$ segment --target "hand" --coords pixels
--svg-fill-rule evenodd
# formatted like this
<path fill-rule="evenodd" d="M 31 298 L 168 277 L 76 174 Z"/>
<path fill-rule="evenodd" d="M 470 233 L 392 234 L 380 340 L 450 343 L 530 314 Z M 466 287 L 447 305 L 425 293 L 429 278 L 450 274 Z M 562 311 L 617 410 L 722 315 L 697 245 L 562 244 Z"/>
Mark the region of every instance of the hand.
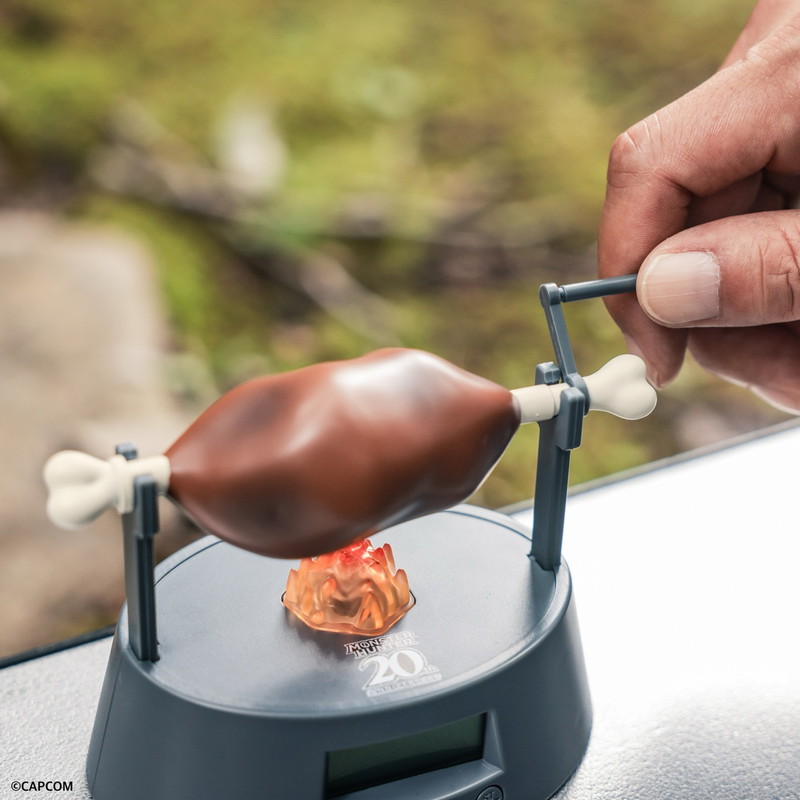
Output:
<path fill-rule="evenodd" d="M 775 406 L 800 411 L 800 211 L 792 210 L 800 190 L 800 0 L 761 0 L 719 72 L 702 85 L 629 129 L 615 141 L 609 160 L 607 195 L 599 235 L 599 270 L 602 277 L 639 271 L 636 301 L 630 294 L 607 299 L 609 308 L 625 335 L 631 350 L 646 359 L 650 378 L 659 387 L 676 376 L 687 346 L 700 364 L 718 376 L 748 386 Z"/>

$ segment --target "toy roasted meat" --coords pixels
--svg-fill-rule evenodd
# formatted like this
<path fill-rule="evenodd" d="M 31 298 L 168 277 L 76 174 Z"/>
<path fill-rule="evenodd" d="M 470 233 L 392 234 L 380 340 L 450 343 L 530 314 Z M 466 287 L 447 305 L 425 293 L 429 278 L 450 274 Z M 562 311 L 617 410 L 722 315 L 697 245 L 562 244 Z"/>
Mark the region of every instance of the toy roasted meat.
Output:
<path fill-rule="evenodd" d="M 253 380 L 234 389 L 203 413 L 165 453 L 171 464 L 169 495 L 204 529 L 246 549 L 268 555 L 284 557 L 308 556 L 331 551 L 393 524 L 457 503 L 471 493 L 501 454 L 519 425 L 519 412 L 508 390 L 468 373 L 439 358 L 416 350 L 383 350 L 352 361 L 317 364 L 295 371 Z"/>
<path fill-rule="evenodd" d="M 466 498 L 478 485 L 505 448 L 519 425 L 519 410 L 509 390 L 460 369 L 424 351 L 385 349 L 351 361 L 325 363 L 249 381 L 227 393 L 198 417 L 161 458 L 125 462 L 120 455 L 111 460 L 113 474 L 126 471 L 151 472 L 161 487 L 201 528 L 247 550 L 276 557 L 303 557 L 331 551 L 393 524 L 452 505 Z M 105 508 L 65 509 L 74 499 L 65 494 L 59 477 L 70 470 L 72 456 L 56 455 L 45 472 L 53 492 L 49 508 L 52 519 L 80 525 Z"/>
<path fill-rule="evenodd" d="M 152 474 L 161 492 L 174 500 L 202 529 L 244 549 L 274 557 L 304 557 L 330 552 L 392 525 L 463 502 L 475 490 L 503 452 L 520 423 L 550 418 L 557 413 L 564 384 L 528 387 L 514 392 L 467 372 L 438 357 L 419 351 L 392 347 L 349 361 L 325 363 L 249 381 L 224 395 L 197 418 L 164 455 L 127 461 L 119 455 L 105 461 L 69 450 L 51 457 L 44 474 L 51 492 L 47 510 L 52 520 L 65 528 L 86 524 L 112 505 L 124 513 L 133 509 L 133 477 Z M 650 412 L 655 393 L 646 383 L 643 363 L 634 356 L 620 356 L 586 381 L 592 406 L 635 419 Z"/>

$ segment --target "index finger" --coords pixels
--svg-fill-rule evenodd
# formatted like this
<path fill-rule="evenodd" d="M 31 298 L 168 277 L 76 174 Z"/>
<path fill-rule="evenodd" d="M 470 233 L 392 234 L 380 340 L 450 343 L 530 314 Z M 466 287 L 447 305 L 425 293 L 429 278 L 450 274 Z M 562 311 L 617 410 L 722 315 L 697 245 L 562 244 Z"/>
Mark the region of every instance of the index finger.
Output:
<path fill-rule="evenodd" d="M 610 156 L 606 199 L 599 234 L 599 272 L 602 277 L 636 272 L 652 249 L 687 226 L 691 202 L 724 190 L 767 167 L 777 172 L 790 173 L 800 171 L 800 115 L 794 112 L 800 69 L 796 53 L 800 52 L 800 27 L 788 26 L 751 50 L 748 58 L 725 69 L 688 94 L 629 129 L 616 140 Z M 667 382 L 679 371 L 686 340 L 684 332 L 665 329 L 650 321 L 631 296 L 610 298 L 607 306 L 633 347 L 645 357 L 651 377 L 658 384 Z"/>

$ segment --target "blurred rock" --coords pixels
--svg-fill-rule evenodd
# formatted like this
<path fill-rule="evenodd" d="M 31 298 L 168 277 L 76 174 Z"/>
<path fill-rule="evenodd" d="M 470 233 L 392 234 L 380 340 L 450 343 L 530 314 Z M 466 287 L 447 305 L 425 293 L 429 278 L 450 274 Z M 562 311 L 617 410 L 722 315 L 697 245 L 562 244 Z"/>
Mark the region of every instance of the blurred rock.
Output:
<path fill-rule="evenodd" d="M 217 135 L 217 160 L 226 183 L 235 194 L 248 201 L 263 201 L 274 195 L 281 186 L 287 166 L 287 149 L 270 112 L 263 105 L 240 95 L 228 104 L 220 120 Z"/>

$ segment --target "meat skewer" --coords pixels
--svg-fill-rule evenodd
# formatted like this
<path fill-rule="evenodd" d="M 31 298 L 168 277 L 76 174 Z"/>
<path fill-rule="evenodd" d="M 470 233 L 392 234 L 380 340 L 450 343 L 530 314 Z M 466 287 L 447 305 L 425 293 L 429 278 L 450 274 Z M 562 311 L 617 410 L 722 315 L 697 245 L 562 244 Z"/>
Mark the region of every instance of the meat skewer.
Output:
<path fill-rule="evenodd" d="M 154 478 L 160 493 L 171 498 L 206 531 L 247 550 L 274 557 L 299 558 L 330 552 L 392 525 L 449 507 L 466 499 L 487 476 L 521 423 L 545 420 L 557 415 L 564 384 L 533 386 L 511 391 L 422 351 L 391 347 L 348 361 L 322 363 L 286 373 L 256 379 L 236 387 L 206 409 L 162 455 L 128 461 L 120 454 L 106 461 L 75 451 L 58 452 L 45 466 L 45 480 L 50 491 L 48 514 L 53 522 L 68 529 L 88 524 L 110 506 L 123 513 L 133 510 L 133 478 L 146 473 Z M 608 411 L 629 420 L 646 416 L 655 405 L 655 392 L 646 381 L 644 363 L 634 355 L 621 355 L 586 380 L 592 409 Z"/>

